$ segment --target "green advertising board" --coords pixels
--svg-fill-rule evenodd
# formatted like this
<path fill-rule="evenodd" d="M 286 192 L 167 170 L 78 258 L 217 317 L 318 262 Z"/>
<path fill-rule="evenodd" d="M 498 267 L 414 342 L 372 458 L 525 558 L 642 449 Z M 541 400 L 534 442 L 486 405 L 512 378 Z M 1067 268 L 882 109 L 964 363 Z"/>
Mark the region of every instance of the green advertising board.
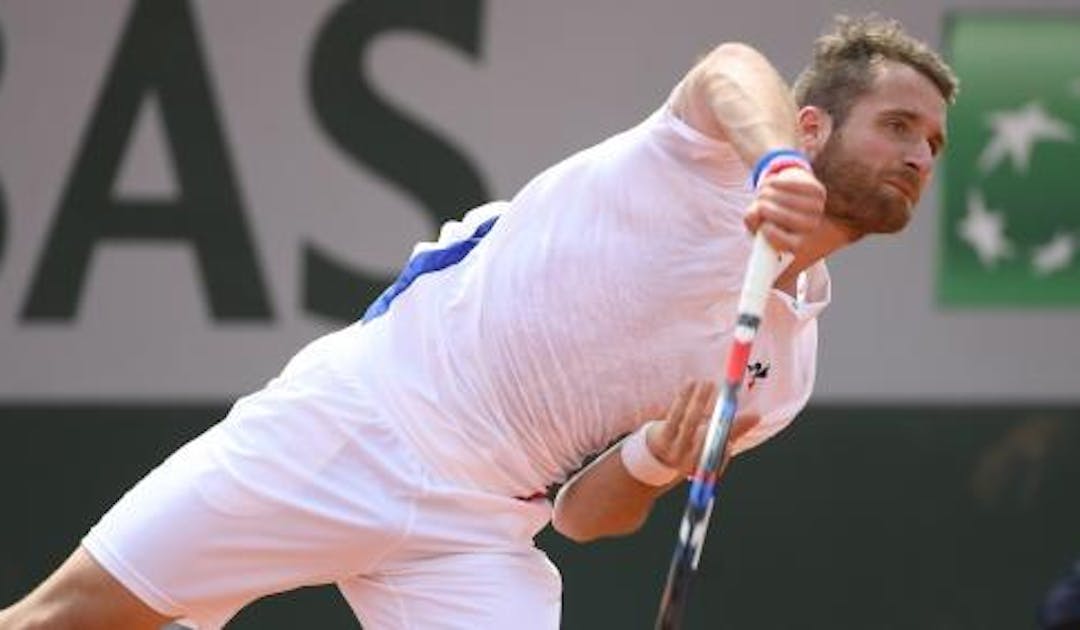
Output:
<path fill-rule="evenodd" d="M 939 303 L 952 307 L 1080 307 L 1080 187 L 1077 183 L 1080 160 L 1080 13 L 1012 13 L 958 12 L 949 17 L 946 48 L 961 83 L 959 98 L 949 114 L 949 147 L 945 159 L 938 285 Z"/>

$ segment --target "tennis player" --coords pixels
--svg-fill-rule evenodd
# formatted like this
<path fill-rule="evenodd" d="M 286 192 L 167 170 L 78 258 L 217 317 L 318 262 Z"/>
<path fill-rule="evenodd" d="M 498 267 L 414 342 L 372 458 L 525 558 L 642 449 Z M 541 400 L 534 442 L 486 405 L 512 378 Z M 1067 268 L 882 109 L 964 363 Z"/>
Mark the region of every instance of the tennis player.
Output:
<path fill-rule="evenodd" d="M 312 342 L 261 390 L 238 400 L 224 420 L 180 449 L 133 488 L 91 529 L 73 555 L 35 591 L 0 615 L 0 628 L 155 628 L 173 619 L 200 628 L 219 628 L 245 604 L 268 594 L 311 584 L 336 583 L 366 629 L 505 628 L 554 630 L 559 627 L 561 585 L 558 573 L 532 539 L 549 522 L 575 541 L 631 533 L 643 522 L 657 497 L 693 468 L 729 336 L 753 232 L 760 230 L 785 257 L 757 339 L 731 447 L 736 453 L 757 445 L 785 427 L 807 402 L 814 380 L 818 316 L 830 296 L 824 257 L 870 233 L 898 231 L 908 222 L 944 145 L 945 114 L 956 80 L 940 57 L 889 20 L 869 17 L 838 20 L 835 31 L 818 40 L 812 62 L 791 90 L 764 56 L 746 44 L 720 44 L 691 68 L 656 112 L 634 127 L 564 160 L 534 178 L 512 200 L 478 207 L 442 229 L 437 242 L 418 245 L 400 277 L 355 324 Z M 561 484 L 553 505 L 546 493 Z"/>

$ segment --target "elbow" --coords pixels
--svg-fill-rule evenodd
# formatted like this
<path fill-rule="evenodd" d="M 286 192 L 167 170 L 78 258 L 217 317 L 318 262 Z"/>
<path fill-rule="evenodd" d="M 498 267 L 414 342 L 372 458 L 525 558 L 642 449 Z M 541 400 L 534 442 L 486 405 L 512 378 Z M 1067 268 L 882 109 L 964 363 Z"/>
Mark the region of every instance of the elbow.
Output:
<path fill-rule="evenodd" d="M 553 519 L 552 525 L 555 530 L 564 537 L 576 543 L 581 544 L 592 542 L 599 537 L 583 528 L 574 527 L 572 524 L 566 523 L 565 519 Z"/>
<path fill-rule="evenodd" d="M 726 65 L 733 64 L 756 63 L 767 62 L 763 54 L 752 46 L 748 44 L 740 42 L 724 42 L 713 48 L 707 55 L 707 59 L 712 63 L 719 62 L 721 66 Z"/>
<path fill-rule="evenodd" d="M 553 515 L 552 526 L 558 533 L 578 544 L 590 543 L 603 538 L 626 536 L 636 533 L 644 524 L 645 518 L 610 520 L 600 523 L 594 519 L 582 518 L 575 518 L 557 510 Z"/>
<path fill-rule="evenodd" d="M 704 56 L 702 60 L 696 67 L 703 78 L 721 82 L 725 85 L 740 85 L 741 78 L 747 75 L 765 71 L 771 71 L 772 67 L 767 58 L 755 48 L 747 44 L 739 42 L 725 42 L 717 46 Z"/>
<path fill-rule="evenodd" d="M 565 510 L 557 498 L 551 521 L 553 529 L 563 536 L 577 543 L 582 544 L 590 542 L 599 537 L 579 518 L 575 518 Z"/>
<path fill-rule="evenodd" d="M 770 68 L 766 59 L 755 49 L 743 43 L 730 42 L 718 45 L 703 57 L 691 70 L 679 86 L 675 97 L 676 111 L 693 127 L 706 134 L 722 140 L 728 140 L 728 125 L 735 121 L 730 118 L 744 116 L 743 111 L 754 111 L 753 107 L 746 105 L 732 105 L 739 103 L 755 103 L 755 96 L 748 92 L 748 77 L 757 76 Z M 723 105 L 724 111 L 719 113 L 713 108 L 717 104 Z"/>
<path fill-rule="evenodd" d="M 754 73 L 771 67 L 767 59 L 761 53 L 751 46 L 740 42 L 725 42 L 713 48 L 696 67 L 695 77 L 698 89 L 712 95 L 739 92 L 742 88 L 743 77 L 748 73 Z"/>

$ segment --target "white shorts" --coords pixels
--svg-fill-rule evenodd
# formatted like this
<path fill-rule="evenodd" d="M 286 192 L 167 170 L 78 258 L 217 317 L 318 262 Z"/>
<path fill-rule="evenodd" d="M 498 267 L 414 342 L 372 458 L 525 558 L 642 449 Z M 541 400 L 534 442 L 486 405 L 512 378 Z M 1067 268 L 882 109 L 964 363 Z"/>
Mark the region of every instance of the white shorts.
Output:
<path fill-rule="evenodd" d="M 243 606 L 265 595 L 308 585 L 336 583 L 364 627 L 372 630 L 415 628 L 517 628 L 555 630 L 559 627 L 561 582 L 557 571 L 531 539 L 549 521 L 551 506 L 546 499 L 526 501 L 458 486 L 439 478 L 420 461 L 389 421 L 368 403 L 361 384 L 337 372 L 325 358 L 326 337 L 305 349 L 262 391 L 239 400 L 224 421 L 181 448 L 119 500 L 83 540 L 84 548 L 115 577 L 153 609 L 199 628 L 220 628 Z"/>

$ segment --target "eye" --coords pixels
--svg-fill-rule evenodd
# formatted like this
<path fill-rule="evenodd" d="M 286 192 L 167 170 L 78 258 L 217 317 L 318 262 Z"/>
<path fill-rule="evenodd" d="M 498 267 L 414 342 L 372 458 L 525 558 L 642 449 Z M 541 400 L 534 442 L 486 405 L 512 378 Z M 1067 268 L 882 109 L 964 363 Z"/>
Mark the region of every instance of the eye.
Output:
<path fill-rule="evenodd" d="M 941 154 L 946 149 L 946 140 L 942 135 L 934 133 L 928 139 L 928 140 L 932 154 L 935 158 Z"/>
<path fill-rule="evenodd" d="M 899 118 L 891 118 L 886 120 L 886 127 L 898 135 L 903 135 L 908 132 L 909 128 L 907 121 Z"/>

